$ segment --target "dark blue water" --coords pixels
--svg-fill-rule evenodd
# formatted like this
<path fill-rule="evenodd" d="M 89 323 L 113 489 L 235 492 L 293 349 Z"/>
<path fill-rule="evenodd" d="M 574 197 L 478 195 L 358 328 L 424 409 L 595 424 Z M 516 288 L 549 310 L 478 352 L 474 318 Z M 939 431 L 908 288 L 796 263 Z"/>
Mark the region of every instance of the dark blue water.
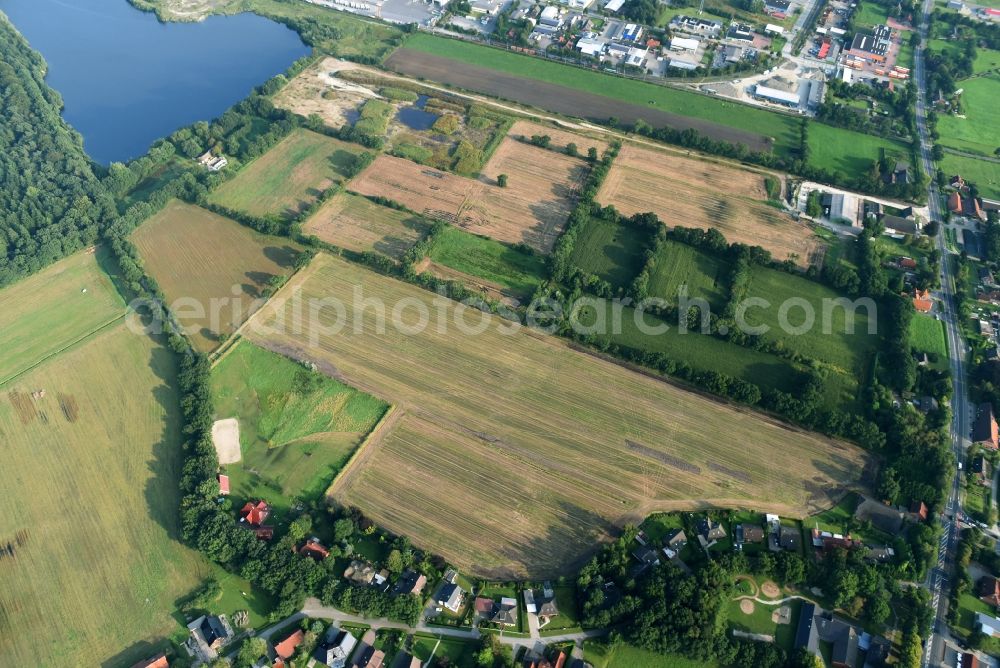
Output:
<path fill-rule="evenodd" d="M 48 63 L 48 84 L 60 93 L 65 103 L 64 117 L 83 137 L 87 153 L 98 162 L 124 161 L 142 155 L 154 141 L 196 121 L 212 119 L 249 94 L 252 89 L 283 70 L 308 51 L 296 33 L 282 25 L 254 14 L 210 17 L 201 23 L 160 23 L 153 14 L 138 11 L 125 0 L 0 0 L 0 10 L 8 15 L 12 22 Z"/>
<path fill-rule="evenodd" d="M 430 129 L 438 118 L 436 114 L 425 111 L 424 107 L 428 99 L 426 95 L 420 95 L 412 105 L 401 108 L 397 114 L 398 120 L 409 128 L 415 130 L 421 131 Z"/>

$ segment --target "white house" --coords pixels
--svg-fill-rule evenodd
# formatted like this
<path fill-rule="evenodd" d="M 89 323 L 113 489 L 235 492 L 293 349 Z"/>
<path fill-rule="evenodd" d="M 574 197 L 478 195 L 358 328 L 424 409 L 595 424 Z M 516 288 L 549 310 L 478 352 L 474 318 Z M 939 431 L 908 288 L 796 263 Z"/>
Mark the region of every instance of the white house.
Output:
<path fill-rule="evenodd" d="M 773 24 L 767 24 L 765 27 L 765 32 L 770 34 L 781 35 L 784 33 L 784 27 Z"/>
<path fill-rule="evenodd" d="M 696 51 L 701 43 L 697 39 L 689 38 L 675 37 L 670 40 L 670 49 L 676 51 Z"/>
<path fill-rule="evenodd" d="M 607 43 L 605 40 L 591 37 L 581 37 L 578 41 L 575 47 L 584 54 L 592 57 L 596 57 L 603 53 Z"/>
<path fill-rule="evenodd" d="M 1000 635 L 1000 619 L 981 613 L 977 613 L 976 618 L 976 625 L 980 627 L 983 633 L 988 637 L 995 637 Z"/>

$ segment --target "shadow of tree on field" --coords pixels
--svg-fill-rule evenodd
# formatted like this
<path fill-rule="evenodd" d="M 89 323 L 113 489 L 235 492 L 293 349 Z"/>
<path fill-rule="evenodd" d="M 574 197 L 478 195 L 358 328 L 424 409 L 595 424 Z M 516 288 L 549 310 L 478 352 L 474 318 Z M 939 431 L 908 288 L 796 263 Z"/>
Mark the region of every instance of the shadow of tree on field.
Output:
<path fill-rule="evenodd" d="M 290 268 L 294 266 L 295 261 L 300 252 L 294 247 L 286 245 L 281 247 L 273 246 L 268 246 L 262 249 L 264 256 L 282 268 Z"/>

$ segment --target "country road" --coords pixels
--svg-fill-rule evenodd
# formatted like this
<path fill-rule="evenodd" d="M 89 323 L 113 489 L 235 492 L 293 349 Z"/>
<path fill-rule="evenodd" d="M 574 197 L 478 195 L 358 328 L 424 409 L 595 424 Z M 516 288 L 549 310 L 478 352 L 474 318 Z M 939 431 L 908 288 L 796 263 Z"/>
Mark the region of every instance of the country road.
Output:
<path fill-rule="evenodd" d="M 965 370 L 966 347 L 959 326 L 959 316 L 955 304 L 955 278 L 952 266 L 952 254 L 945 245 L 945 235 L 942 227 L 937 236 L 938 247 L 941 252 L 941 286 L 939 294 L 949 353 L 949 363 L 953 384 L 951 439 L 956 461 L 962 461 L 969 443 L 970 419 Z M 954 515 L 960 510 L 960 472 L 956 471 L 942 521 L 943 532 L 939 545 L 937 563 L 930 571 L 924 586 L 931 592 L 934 621 L 924 647 L 923 666 L 942 666 L 946 645 L 956 646 L 947 624 L 949 576 L 952 570 L 952 558 L 960 534 Z M 932 141 L 926 125 L 927 101 L 926 76 L 924 64 L 925 48 L 928 39 L 929 15 L 933 8 L 933 0 L 924 0 L 919 28 L 921 43 L 917 48 L 915 56 L 915 69 L 917 88 L 916 116 L 922 166 L 929 179 L 928 194 L 928 206 L 931 220 L 944 221 L 935 176 L 937 171 L 932 158 Z"/>

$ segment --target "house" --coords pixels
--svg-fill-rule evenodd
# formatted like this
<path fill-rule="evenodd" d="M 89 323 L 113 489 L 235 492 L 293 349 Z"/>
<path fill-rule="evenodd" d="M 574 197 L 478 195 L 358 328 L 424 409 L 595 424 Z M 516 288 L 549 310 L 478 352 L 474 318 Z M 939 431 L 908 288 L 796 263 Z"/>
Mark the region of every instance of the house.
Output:
<path fill-rule="evenodd" d="M 151 658 L 141 661 L 133 665 L 131 668 L 169 668 L 169 663 L 164 653 L 161 653 Z"/>
<path fill-rule="evenodd" d="M 665 545 L 676 551 L 678 551 L 687 545 L 687 539 L 685 533 L 682 529 L 674 529 L 665 536 Z"/>
<path fill-rule="evenodd" d="M 968 652 L 963 654 L 959 655 L 959 663 L 957 664 L 959 668 L 979 668 L 982 664 L 974 654 Z M 949 6 L 950 8 L 952 2 L 956 0 L 950 0 Z"/>
<path fill-rule="evenodd" d="M 542 25 L 557 28 L 561 27 L 563 23 L 559 8 L 552 6 L 546 6 L 541 12 L 539 16 L 538 23 Z"/>
<path fill-rule="evenodd" d="M 970 468 L 970 472 L 976 476 L 978 484 L 985 486 L 991 486 L 991 471 L 989 461 L 981 454 L 973 458 Z"/>
<path fill-rule="evenodd" d="M 678 15 L 673 18 L 670 23 L 670 28 L 675 31 L 685 32 L 691 34 L 704 35 L 709 37 L 716 38 L 720 35 L 723 26 L 720 22 L 691 17 L 683 15 Z"/>
<path fill-rule="evenodd" d="M 723 49 L 724 60 L 728 63 L 739 63 L 743 58 L 743 50 L 741 47 L 734 45 L 726 45 Z"/>
<path fill-rule="evenodd" d="M 910 217 L 899 216 L 890 214 L 883 214 L 880 219 L 885 228 L 887 233 L 892 234 L 914 235 L 918 229 L 916 220 Z"/>
<path fill-rule="evenodd" d="M 491 598 L 481 597 L 477 597 L 474 601 L 474 610 L 477 615 L 489 619 L 493 614 L 495 603 Z"/>
<path fill-rule="evenodd" d="M 915 404 L 919 411 L 925 414 L 939 409 L 939 402 L 933 397 L 925 395 L 916 400 Z M 920 366 L 927 366 L 926 362 Z"/>
<path fill-rule="evenodd" d="M 607 41 L 596 37 L 581 37 L 577 42 L 576 47 L 581 53 L 592 57 L 596 57 L 602 54 L 605 50 L 607 46 Z"/>
<path fill-rule="evenodd" d="M 426 576 L 412 569 L 408 569 L 402 573 L 397 581 L 393 590 L 393 595 L 399 595 L 408 594 L 421 595 L 427 581 Z"/>
<path fill-rule="evenodd" d="M 725 538 L 727 534 L 722 526 L 709 517 L 702 517 L 696 524 L 697 538 L 702 548 L 706 549 L 712 546 L 719 540 Z"/>
<path fill-rule="evenodd" d="M 369 563 L 356 560 L 352 560 L 347 568 L 344 572 L 343 577 L 356 585 L 371 585 L 375 578 L 376 572 L 374 566 Z"/>
<path fill-rule="evenodd" d="M 771 24 L 765 24 L 764 32 L 768 34 L 781 35 L 784 33 L 784 29 L 782 26 Z M 822 55 L 825 57 L 826 53 Z M 827 51 L 829 48 L 827 45 Z"/>
<path fill-rule="evenodd" d="M 895 555 L 893 548 L 884 546 L 876 546 L 874 547 L 869 547 L 866 557 L 868 561 L 878 563 L 889 562 Z"/>
<path fill-rule="evenodd" d="M 357 639 L 349 632 L 335 627 L 331 627 L 314 654 L 315 659 L 330 668 L 345 668 L 349 657 L 357 644 Z"/>
<path fill-rule="evenodd" d="M 436 599 L 436 604 L 449 610 L 454 613 L 458 612 L 463 602 L 464 592 L 456 583 L 450 583 L 446 582 L 441 586 Z"/>
<path fill-rule="evenodd" d="M 279 642 L 274 645 L 275 654 L 282 660 L 288 660 L 293 656 L 297 648 L 301 645 L 304 640 L 304 633 L 302 629 L 298 629 Z"/>
<path fill-rule="evenodd" d="M 753 42 L 754 34 L 752 27 L 744 24 L 733 22 L 730 27 L 727 33 L 727 38 L 736 41 Z"/>
<path fill-rule="evenodd" d="M 981 613 L 977 613 L 976 616 L 975 624 L 986 636 L 991 638 L 1000 635 L 1000 619 Z"/>
<path fill-rule="evenodd" d="M 226 496 L 230 494 L 230 484 L 229 475 L 219 474 L 217 477 L 219 484 L 219 495 Z"/>
<path fill-rule="evenodd" d="M 868 498 L 864 498 L 855 510 L 855 518 L 863 522 L 871 522 L 872 526 L 884 532 L 892 534 L 898 534 L 903 525 L 904 517 L 902 512 L 876 500 Z"/>
<path fill-rule="evenodd" d="M 820 640 L 831 644 L 831 656 L 830 665 L 834 668 L 854 668 L 857 662 L 859 646 L 859 636 L 854 626 L 829 616 L 820 616 L 815 621 L 817 634 Z"/>
<path fill-rule="evenodd" d="M 329 551 L 326 547 L 322 545 L 317 537 L 312 537 L 307 541 L 299 551 L 299 555 L 310 557 L 320 562 L 329 556 Z"/>
<path fill-rule="evenodd" d="M 516 599 L 508 597 L 502 597 L 498 605 L 495 607 L 493 617 L 489 620 L 493 623 L 505 626 L 516 626 L 518 617 L 518 608 Z"/>
<path fill-rule="evenodd" d="M 700 45 L 699 40 L 693 38 L 675 37 L 670 40 L 670 50 L 675 51 L 697 51 Z"/>
<path fill-rule="evenodd" d="M 657 551 L 649 547 L 640 547 L 632 552 L 632 556 L 645 567 L 659 565 L 659 560 Z"/>
<path fill-rule="evenodd" d="M 240 512 L 240 523 L 256 533 L 258 538 L 264 540 L 269 540 L 273 535 L 273 528 L 264 524 L 270 513 L 270 507 L 265 500 L 259 500 L 255 502 L 250 501 L 245 504 Z"/>
<path fill-rule="evenodd" d="M 737 535 L 740 537 L 737 542 L 742 543 L 753 543 L 755 544 L 764 542 L 764 531 L 762 527 L 758 525 L 740 524 L 736 528 Z"/>
<path fill-rule="evenodd" d="M 542 602 L 538 609 L 538 617 L 549 618 L 557 616 L 559 613 L 557 603 L 554 595 L 543 595 Z"/>
<path fill-rule="evenodd" d="M 205 660 L 210 661 L 216 658 L 219 650 L 232 640 L 234 634 L 225 616 L 203 615 L 194 620 L 187 625 L 189 632 L 188 647 Z"/>
<path fill-rule="evenodd" d="M 369 645 L 364 648 L 353 664 L 355 668 L 380 668 L 384 665 L 385 655 L 382 650 L 378 650 Z"/>
<path fill-rule="evenodd" d="M 778 541 L 781 548 L 791 551 L 797 551 L 801 543 L 801 533 L 797 527 L 782 526 L 779 532 Z"/>
<path fill-rule="evenodd" d="M 524 590 L 523 595 L 526 611 L 530 613 L 537 613 L 537 606 L 535 602 L 534 595 L 531 589 L 528 588 Z"/>
<path fill-rule="evenodd" d="M 992 576 L 986 575 L 979 579 L 976 586 L 976 596 L 984 602 L 996 607 L 1000 607 L 1000 580 Z"/>
<path fill-rule="evenodd" d="M 953 175 L 949 180 L 949 187 L 953 188 L 957 190 L 963 190 L 968 186 L 961 175 Z"/>
<path fill-rule="evenodd" d="M 787 15 L 791 3 L 787 0 L 765 0 L 764 6 L 765 12 L 772 14 L 777 13 Z"/>
<path fill-rule="evenodd" d="M 929 290 L 914 290 L 914 294 L 912 300 L 914 308 L 919 312 L 928 313 L 933 310 L 934 303 L 931 298 Z"/>
<path fill-rule="evenodd" d="M 814 604 L 805 600 L 802 604 L 794 642 L 794 647 L 796 650 L 804 648 L 811 651 L 816 651 L 818 647 L 816 636 L 816 631 L 814 620 L 816 608 Z"/>
<path fill-rule="evenodd" d="M 988 401 L 979 405 L 976 419 L 973 426 L 972 439 L 974 443 L 982 445 L 989 449 L 996 450 L 1000 444 L 1000 431 L 994 415 L 992 406 Z"/>
<path fill-rule="evenodd" d="M 899 266 L 903 269 L 916 269 L 918 266 L 917 262 L 913 258 L 905 257 L 901 257 L 898 261 Z"/>
<path fill-rule="evenodd" d="M 927 521 L 929 509 L 923 501 L 914 500 L 909 507 L 908 511 L 911 520 L 915 522 Z"/>

